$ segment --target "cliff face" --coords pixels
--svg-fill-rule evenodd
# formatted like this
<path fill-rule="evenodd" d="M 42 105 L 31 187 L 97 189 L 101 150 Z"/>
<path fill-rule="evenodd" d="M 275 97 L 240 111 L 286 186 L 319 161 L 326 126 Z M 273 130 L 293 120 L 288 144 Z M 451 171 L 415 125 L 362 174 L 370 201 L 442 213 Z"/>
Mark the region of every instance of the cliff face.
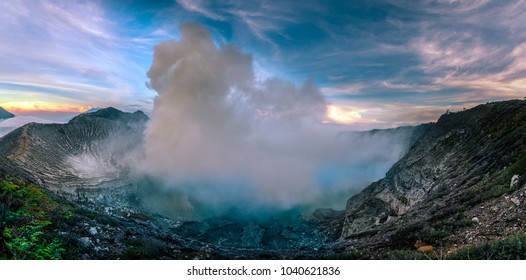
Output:
<path fill-rule="evenodd" d="M 108 108 L 92 113 L 79 115 L 66 124 L 40 124 L 32 123 L 19 128 L 0 139 L 0 155 L 39 178 L 47 185 L 53 187 L 85 187 L 94 186 L 124 177 L 130 164 L 139 154 L 142 143 L 142 136 L 148 117 L 141 112 L 129 113 L 124 113 L 113 108 Z"/>
<path fill-rule="evenodd" d="M 376 246 L 397 247 L 413 244 L 418 239 L 426 239 L 426 232 L 441 232 L 441 235 L 428 238 L 428 243 L 441 241 L 465 228 L 476 228 L 480 218 L 474 219 L 477 212 L 473 210 L 486 204 L 498 203 L 503 196 L 512 197 L 526 187 L 526 102 L 517 100 L 485 104 L 466 111 L 442 115 L 437 123 L 429 126 L 404 157 L 390 169 L 385 178 L 372 184 L 360 193 L 348 200 L 341 236 L 352 247 Z M 522 207 L 523 201 L 517 204 L 513 203 L 509 207 Z M 493 238 L 499 238 L 498 234 L 508 232 L 504 229 Z M 498 222 L 488 218 L 488 223 Z M 440 222 L 443 228 L 436 226 Z M 455 240 L 456 244 L 462 240 Z"/>
<path fill-rule="evenodd" d="M 41 180 L 37 178 L 23 169 L 19 167 L 8 159 L 1 155 L 0 156 L 0 179 L 10 178 L 19 180 L 23 180 L 29 183 L 41 184 Z"/>

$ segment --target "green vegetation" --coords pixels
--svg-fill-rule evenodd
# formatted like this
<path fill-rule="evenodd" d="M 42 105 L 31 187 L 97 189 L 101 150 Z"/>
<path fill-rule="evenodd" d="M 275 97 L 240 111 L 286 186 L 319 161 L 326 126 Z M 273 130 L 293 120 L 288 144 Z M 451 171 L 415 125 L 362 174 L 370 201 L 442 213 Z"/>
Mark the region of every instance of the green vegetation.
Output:
<path fill-rule="evenodd" d="M 510 237 L 500 240 L 496 240 L 462 249 L 453 255 L 449 256 L 448 259 L 475 260 L 526 260 L 526 235 L 520 235 L 518 236 Z"/>
<path fill-rule="evenodd" d="M 167 244 L 161 240 L 155 238 L 147 237 L 140 237 L 136 238 L 131 238 L 126 241 L 126 250 L 120 258 L 129 260 L 148 259 L 155 259 L 160 257 L 158 256 L 167 256 L 171 254 L 171 250 Z"/>
<path fill-rule="evenodd" d="M 53 259 L 51 260 L 61 259 L 64 250 L 61 240 L 57 237 L 56 230 L 53 225 L 65 220 L 71 219 L 74 215 L 69 206 L 60 204 L 54 199 L 50 195 L 47 191 L 39 187 L 19 181 L 11 180 L 0 180 L 0 259 Z"/>
<path fill-rule="evenodd" d="M 337 254 L 328 256 L 328 259 L 331 260 L 361 260 L 365 257 L 363 253 L 357 250 L 353 250 L 353 251 L 347 253 L 341 254 Z"/>
<path fill-rule="evenodd" d="M 413 250 L 394 250 L 390 251 L 384 255 L 380 256 L 380 259 L 403 260 L 438 260 L 442 259 L 457 260 L 526 260 L 526 234 L 510 237 L 504 239 L 492 241 L 464 248 L 451 255 L 446 255 L 440 252 L 434 252 L 426 254 Z"/>
<path fill-rule="evenodd" d="M 416 239 L 428 244 L 436 244 L 442 239 L 454 233 L 456 230 L 467 227 L 472 226 L 474 222 L 460 214 L 455 217 L 448 219 L 425 224 L 423 228 L 417 235 Z"/>
<path fill-rule="evenodd" d="M 380 259 L 391 260 L 427 260 L 438 259 L 436 255 L 434 254 L 426 254 L 419 252 L 415 250 L 393 250 L 384 255 L 380 257 Z"/>
<path fill-rule="evenodd" d="M 425 222 L 412 224 L 398 231 L 392 238 L 393 242 L 399 245 L 399 249 L 405 249 L 409 248 L 412 250 L 416 241 L 419 241 L 427 245 L 432 245 L 434 246 L 439 245 L 442 239 L 453 234 L 459 229 L 471 226 L 475 223 L 464 216 L 463 213 L 459 213 L 445 218 L 439 218 Z"/>

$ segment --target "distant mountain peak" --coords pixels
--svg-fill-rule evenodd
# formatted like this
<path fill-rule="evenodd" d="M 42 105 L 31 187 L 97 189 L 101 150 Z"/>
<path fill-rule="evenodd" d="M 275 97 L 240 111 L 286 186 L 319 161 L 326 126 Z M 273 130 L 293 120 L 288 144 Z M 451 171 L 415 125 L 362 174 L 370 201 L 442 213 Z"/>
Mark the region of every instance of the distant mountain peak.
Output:
<path fill-rule="evenodd" d="M 121 111 L 113 107 L 108 107 L 106 108 L 95 108 L 91 109 L 84 113 L 72 119 L 72 121 L 91 117 L 100 118 L 116 121 L 124 120 L 143 121 L 148 121 L 150 118 L 141 111 L 137 111 L 133 113 L 129 113 Z"/>
<path fill-rule="evenodd" d="M 7 119 L 15 117 L 15 115 L 7 111 L 1 107 L 0 108 L 0 120 L 5 119 Z"/>

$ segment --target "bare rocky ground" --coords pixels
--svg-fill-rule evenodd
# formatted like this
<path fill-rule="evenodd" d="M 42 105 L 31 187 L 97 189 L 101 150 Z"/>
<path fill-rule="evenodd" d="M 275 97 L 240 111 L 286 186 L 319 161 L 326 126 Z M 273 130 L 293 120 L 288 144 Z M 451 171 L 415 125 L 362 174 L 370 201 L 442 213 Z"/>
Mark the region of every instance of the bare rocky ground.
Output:
<path fill-rule="evenodd" d="M 460 112 L 445 114 L 429 128 L 402 159 L 393 166 L 384 179 L 372 184 L 359 194 L 349 199 L 341 236 L 345 243 L 347 253 L 362 252 L 363 258 L 375 258 L 383 256 L 394 250 L 415 250 L 415 242 L 434 247 L 434 253 L 444 256 L 452 254 L 461 248 L 478 244 L 482 242 L 524 234 L 524 192 L 526 173 L 526 101 L 511 101 L 490 103 Z"/>

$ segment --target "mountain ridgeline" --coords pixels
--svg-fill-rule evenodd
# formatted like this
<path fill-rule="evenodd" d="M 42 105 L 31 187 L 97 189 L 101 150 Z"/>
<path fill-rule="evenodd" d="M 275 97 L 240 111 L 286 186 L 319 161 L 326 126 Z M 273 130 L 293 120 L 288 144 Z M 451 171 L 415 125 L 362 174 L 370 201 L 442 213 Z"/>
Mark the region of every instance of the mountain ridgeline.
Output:
<path fill-rule="evenodd" d="M 81 114 L 65 124 L 45 124 L 31 123 L 17 129 L 0 139 L 0 155 L 8 159 L 19 167 L 34 175 L 45 185 L 57 191 L 66 193 L 74 191 L 77 187 L 85 187 L 96 186 L 126 177 L 129 166 L 142 150 L 142 142 L 143 132 L 149 118 L 143 112 L 125 113 L 113 108 L 108 108 L 87 114 Z"/>
<path fill-rule="evenodd" d="M 430 126 L 402 159 L 391 168 L 384 179 L 372 184 L 348 201 L 341 236 L 346 242 L 347 250 L 364 250 L 374 255 L 383 250 L 412 248 L 416 242 L 426 243 L 451 253 L 466 245 L 524 233 L 525 204 L 526 178 L 526 101 L 511 101 L 490 103 L 467 110 L 442 115 L 437 123 Z"/>

